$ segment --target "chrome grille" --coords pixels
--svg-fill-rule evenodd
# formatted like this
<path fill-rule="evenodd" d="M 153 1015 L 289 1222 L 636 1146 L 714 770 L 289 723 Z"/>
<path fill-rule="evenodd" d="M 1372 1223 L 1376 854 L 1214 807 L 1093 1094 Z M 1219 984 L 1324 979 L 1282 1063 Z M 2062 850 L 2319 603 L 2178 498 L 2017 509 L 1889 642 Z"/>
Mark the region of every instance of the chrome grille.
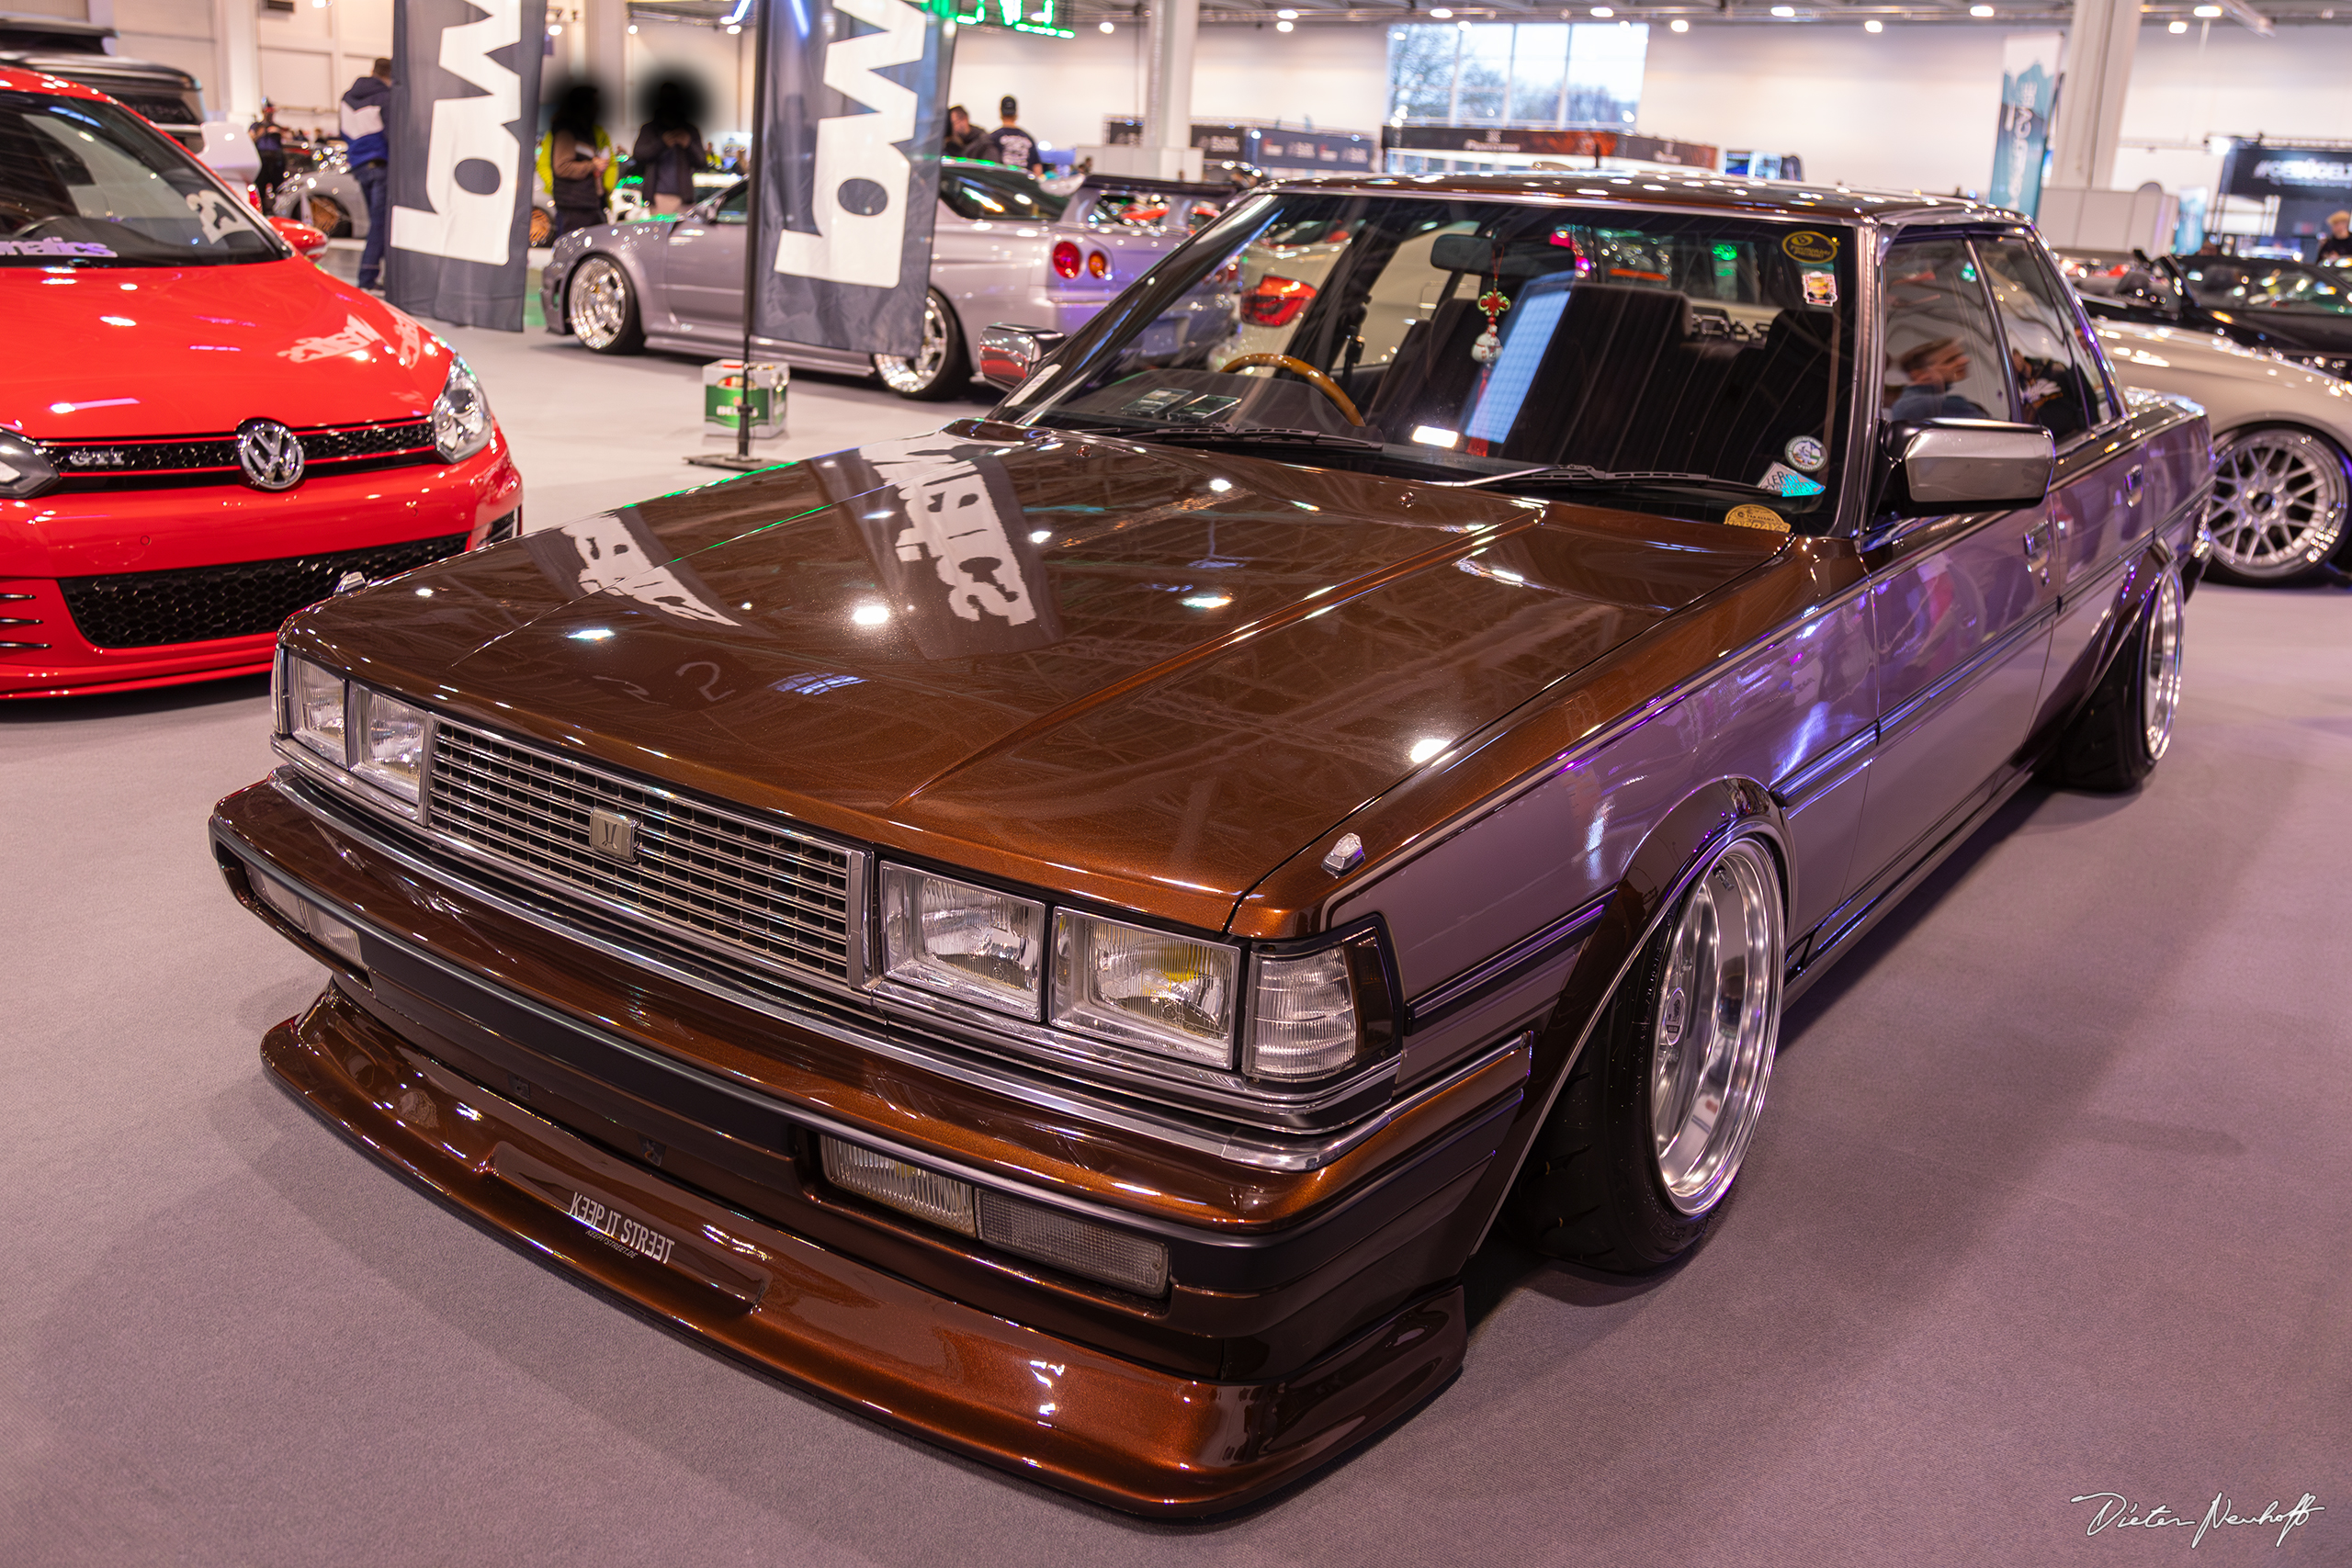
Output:
<path fill-rule="evenodd" d="M 538 879 L 577 890 L 661 926 L 778 964 L 841 980 L 852 979 L 852 852 L 784 828 L 757 823 L 443 719 L 435 727 L 428 814 L 432 829 Z M 591 812 L 601 807 L 634 822 L 634 864 L 599 855 L 591 848 Z"/>

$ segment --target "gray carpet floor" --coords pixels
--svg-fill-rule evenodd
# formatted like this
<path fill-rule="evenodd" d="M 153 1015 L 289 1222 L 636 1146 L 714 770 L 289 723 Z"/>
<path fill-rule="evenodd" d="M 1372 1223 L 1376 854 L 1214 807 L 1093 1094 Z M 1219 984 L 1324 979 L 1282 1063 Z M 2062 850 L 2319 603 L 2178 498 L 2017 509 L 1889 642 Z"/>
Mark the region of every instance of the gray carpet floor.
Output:
<path fill-rule="evenodd" d="M 2324 1510 L 2300 1529 L 2222 1528 L 2194 1559 L 2352 1563 L 2352 1068 L 2344 997 L 2352 961 L 2352 593 L 2205 591 L 2191 602 L 2188 696 L 2172 756 L 2132 797 L 2026 794 L 1792 1013 L 1766 1122 L 1725 1228 L 1684 1269 L 1643 1289 L 1602 1283 L 1498 1247 L 1476 1260 L 1476 1323 L 1465 1372 L 1405 1426 L 1271 1509 L 1189 1529 L 1136 1524 L 957 1461 L 741 1371 L 616 1310 L 426 1201 L 329 1134 L 264 1079 L 255 1043 L 317 989 L 320 973 L 228 899 L 201 835 L 208 804 L 267 767 L 261 683 L 0 708 L 0 1233 L 13 1238 L 0 1281 L 0 1562 L 256 1563 L 2052 1563 L 2177 1559 L 2192 1529 L 2088 1529 L 2095 1493 L 2199 1517 L 2220 1492 L 2245 1517 L 2311 1493 Z M 540 462 L 574 511 L 678 482 L 655 437 L 568 473 L 544 443 L 575 437 L 561 397 L 500 376 L 542 345 L 467 339 L 536 482 Z M 808 396 L 842 421 L 923 423 L 874 393 L 840 383 Z M 629 371 L 650 396 L 690 398 L 690 366 L 651 360 Z"/>

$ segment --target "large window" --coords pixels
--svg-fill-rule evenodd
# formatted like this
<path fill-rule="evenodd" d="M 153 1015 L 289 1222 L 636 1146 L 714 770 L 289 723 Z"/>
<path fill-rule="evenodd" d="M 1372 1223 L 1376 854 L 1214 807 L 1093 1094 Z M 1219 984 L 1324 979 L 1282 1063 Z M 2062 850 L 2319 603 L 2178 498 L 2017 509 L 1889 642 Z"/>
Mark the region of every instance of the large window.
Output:
<path fill-rule="evenodd" d="M 1479 124 L 1624 129 L 1636 119 L 1646 50 L 1646 25 L 1466 23 L 1393 27 L 1389 35 L 1389 116 L 1392 123 Z"/>

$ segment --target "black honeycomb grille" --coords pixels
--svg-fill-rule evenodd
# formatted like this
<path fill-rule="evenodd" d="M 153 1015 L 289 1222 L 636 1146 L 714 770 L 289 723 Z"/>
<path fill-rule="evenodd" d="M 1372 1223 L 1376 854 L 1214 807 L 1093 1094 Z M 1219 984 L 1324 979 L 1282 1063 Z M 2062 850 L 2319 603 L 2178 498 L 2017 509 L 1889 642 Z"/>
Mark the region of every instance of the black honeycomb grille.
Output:
<path fill-rule="evenodd" d="M 243 483 L 234 434 L 140 441 L 47 444 L 47 451 L 61 475 L 60 491 L 83 491 Z M 439 461 L 429 419 L 397 423 L 298 431 L 308 473 L 346 473 Z"/>
<path fill-rule="evenodd" d="M 294 612 L 328 597 L 345 572 L 356 571 L 372 581 L 460 551 L 467 536 L 455 535 L 374 548 L 186 570 L 58 580 L 71 615 L 84 637 L 95 647 L 113 649 L 159 646 L 275 632 Z"/>

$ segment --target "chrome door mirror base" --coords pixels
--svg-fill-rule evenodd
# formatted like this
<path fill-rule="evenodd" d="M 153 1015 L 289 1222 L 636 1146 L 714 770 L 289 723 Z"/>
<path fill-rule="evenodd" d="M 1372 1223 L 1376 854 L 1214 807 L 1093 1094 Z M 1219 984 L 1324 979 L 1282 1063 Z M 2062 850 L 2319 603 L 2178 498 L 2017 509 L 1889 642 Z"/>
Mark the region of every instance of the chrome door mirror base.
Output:
<path fill-rule="evenodd" d="M 985 327 L 979 335 L 978 360 L 981 376 L 991 386 L 1007 390 L 1016 388 L 1052 353 L 1059 347 L 1068 335 L 1053 330 L 998 322 Z"/>

